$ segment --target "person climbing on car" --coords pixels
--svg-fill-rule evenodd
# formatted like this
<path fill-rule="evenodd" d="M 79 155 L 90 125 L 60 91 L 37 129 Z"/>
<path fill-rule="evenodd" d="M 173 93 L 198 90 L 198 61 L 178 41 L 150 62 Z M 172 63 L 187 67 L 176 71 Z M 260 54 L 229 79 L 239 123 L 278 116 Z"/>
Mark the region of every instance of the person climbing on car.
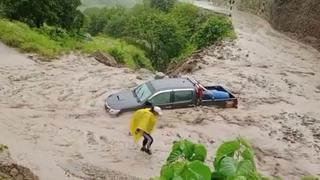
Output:
<path fill-rule="evenodd" d="M 139 139 L 143 136 L 144 139 L 142 143 L 142 147 L 140 150 L 145 152 L 150 155 L 152 154 L 151 150 L 150 149 L 153 142 L 153 139 L 151 135 L 150 135 L 153 131 L 157 121 L 157 116 L 162 114 L 161 108 L 157 106 L 153 106 L 150 108 L 140 109 L 135 112 L 131 120 L 130 125 L 130 132 L 134 139 L 134 142 L 137 143 Z"/>

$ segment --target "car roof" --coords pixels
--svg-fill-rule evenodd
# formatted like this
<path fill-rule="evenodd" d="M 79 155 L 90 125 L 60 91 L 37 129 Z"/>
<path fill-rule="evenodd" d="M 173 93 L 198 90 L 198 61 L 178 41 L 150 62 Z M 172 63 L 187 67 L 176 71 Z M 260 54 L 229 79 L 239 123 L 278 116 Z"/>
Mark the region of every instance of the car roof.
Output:
<path fill-rule="evenodd" d="M 194 86 L 192 82 L 186 78 L 164 78 L 166 79 L 162 79 L 154 80 L 150 81 L 151 86 L 152 85 L 156 92 L 159 91 L 163 90 L 176 89 L 183 89 L 194 88 Z"/>

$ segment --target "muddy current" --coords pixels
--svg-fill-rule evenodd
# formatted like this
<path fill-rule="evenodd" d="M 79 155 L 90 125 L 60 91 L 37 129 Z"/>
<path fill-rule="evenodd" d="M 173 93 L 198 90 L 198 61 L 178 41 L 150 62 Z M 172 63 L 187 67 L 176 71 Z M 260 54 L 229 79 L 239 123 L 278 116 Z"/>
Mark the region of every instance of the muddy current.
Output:
<path fill-rule="evenodd" d="M 125 68 L 108 67 L 96 61 L 91 57 L 75 54 L 66 55 L 53 62 L 43 62 L 31 60 L 30 56 L 22 54 L 1 44 L 0 51 L 0 143 L 8 145 L 12 158 L 20 164 L 29 168 L 41 179 L 136 179 L 157 176 L 170 150 L 172 141 L 183 138 L 187 138 L 205 144 L 208 149 L 208 164 L 212 162 L 215 149 L 224 141 L 240 136 L 247 138 L 253 145 L 259 170 L 266 176 L 280 176 L 286 179 L 295 180 L 302 176 L 309 175 L 320 176 L 320 53 L 313 48 L 293 40 L 273 30 L 267 22 L 255 16 L 235 11 L 232 18 L 238 38 L 234 41 L 221 43 L 205 50 L 197 56 L 195 68 L 190 74 L 183 74 L 197 79 L 205 85 L 222 85 L 232 91 L 239 99 L 239 109 L 219 109 L 212 107 L 202 107 L 164 111 L 164 116 L 160 117 L 154 136 L 155 141 L 152 147 L 153 155 L 149 157 L 139 151 L 140 145 L 134 143 L 128 133 L 128 129 L 131 113 L 126 113 L 118 117 L 110 117 L 104 110 L 104 100 L 108 94 L 133 87 L 153 78 L 153 74 L 146 70 L 135 71 Z M 204 3 L 197 4 L 209 9 L 213 7 Z"/>

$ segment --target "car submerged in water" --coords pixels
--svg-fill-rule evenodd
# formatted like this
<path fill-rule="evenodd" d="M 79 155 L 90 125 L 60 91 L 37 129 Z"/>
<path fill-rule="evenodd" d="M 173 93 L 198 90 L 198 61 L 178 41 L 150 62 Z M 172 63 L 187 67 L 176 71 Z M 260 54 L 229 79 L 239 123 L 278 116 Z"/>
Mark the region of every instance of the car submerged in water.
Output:
<path fill-rule="evenodd" d="M 113 115 L 117 115 L 121 113 L 121 112 L 132 111 L 143 108 L 150 107 L 151 105 L 158 106 L 164 109 L 182 108 L 200 106 L 216 106 L 226 108 L 230 108 L 232 107 L 237 108 L 238 104 L 237 98 L 227 90 L 221 86 L 203 86 L 198 82 L 192 79 L 188 78 L 166 78 L 164 79 L 152 80 L 142 84 L 132 90 L 128 90 L 113 94 L 109 95 L 106 99 L 105 103 L 105 107 L 106 111 Z"/>

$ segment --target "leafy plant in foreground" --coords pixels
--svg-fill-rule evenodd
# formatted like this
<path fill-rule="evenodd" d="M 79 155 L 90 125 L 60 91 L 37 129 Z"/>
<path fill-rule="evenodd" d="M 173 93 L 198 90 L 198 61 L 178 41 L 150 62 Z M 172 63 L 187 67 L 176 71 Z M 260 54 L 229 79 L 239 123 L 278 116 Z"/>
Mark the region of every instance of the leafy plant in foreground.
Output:
<path fill-rule="evenodd" d="M 206 148 L 201 144 L 195 144 L 187 140 L 183 140 L 174 143 L 171 153 L 167 159 L 167 163 L 162 167 L 161 172 L 161 179 L 165 180 L 168 179 L 196 179 L 211 180 L 211 171 L 209 167 L 203 163 L 206 157 L 207 153 Z"/>
<path fill-rule="evenodd" d="M 215 170 L 212 175 L 212 179 L 217 179 L 222 180 L 226 179 L 239 180 L 244 180 L 248 179 L 253 180 L 258 180 L 262 178 L 257 172 L 255 165 L 252 147 L 247 141 L 242 138 L 237 138 L 236 140 L 224 142 L 218 149 L 216 155 L 214 162 L 214 166 Z"/>
<path fill-rule="evenodd" d="M 177 179 L 182 180 L 186 179 L 205 180 L 262 180 L 262 178 L 257 172 L 254 160 L 253 151 L 251 145 L 244 139 L 239 137 L 236 140 L 224 142 L 218 149 L 216 153 L 215 158 L 213 165 L 215 171 L 211 172 L 210 168 L 204 163 L 207 153 L 206 148 L 201 144 L 195 144 L 190 141 L 186 140 L 179 141 L 174 143 L 170 154 L 165 165 L 161 168 L 161 179 L 166 180 Z"/>

